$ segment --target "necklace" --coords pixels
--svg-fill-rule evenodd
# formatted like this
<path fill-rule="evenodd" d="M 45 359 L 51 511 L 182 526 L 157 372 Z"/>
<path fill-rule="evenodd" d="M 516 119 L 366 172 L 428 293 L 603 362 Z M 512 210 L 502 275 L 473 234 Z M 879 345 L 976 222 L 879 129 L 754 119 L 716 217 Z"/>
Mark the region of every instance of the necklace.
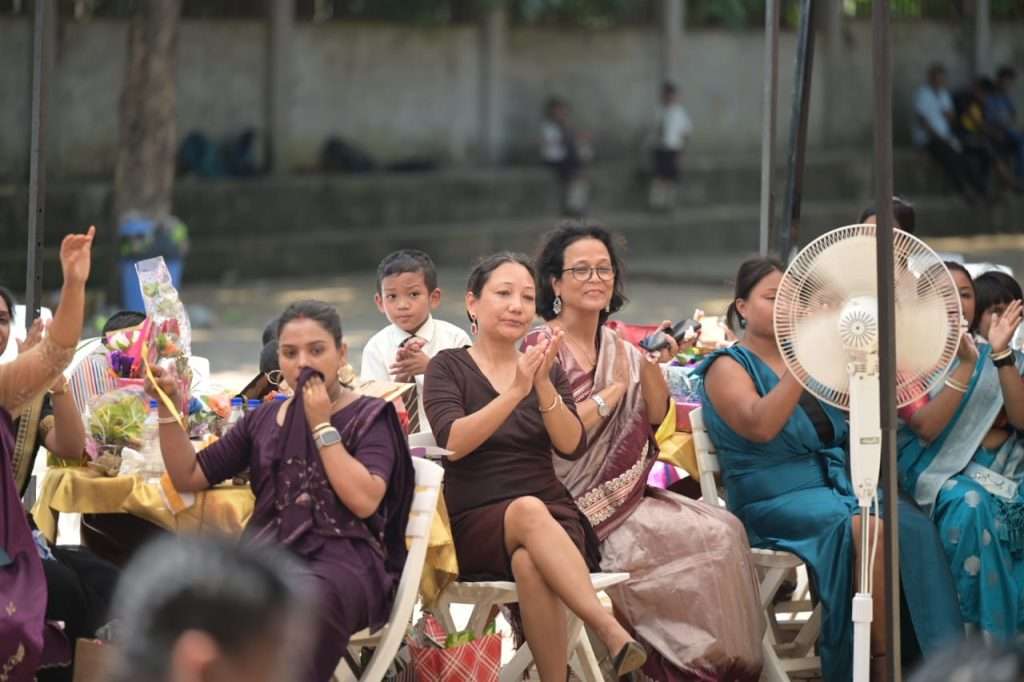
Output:
<path fill-rule="evenodd" d="M 593 349 L 588 350 L 587 347 L 580 343 L 569 334 L 567 332 L 564 337 L 569 340 L 570 345 L 574 347 L 580 354 L 579 358 L 587 362 L 590 366 L 595 366 L 597 361 L 597 351 Z"/>

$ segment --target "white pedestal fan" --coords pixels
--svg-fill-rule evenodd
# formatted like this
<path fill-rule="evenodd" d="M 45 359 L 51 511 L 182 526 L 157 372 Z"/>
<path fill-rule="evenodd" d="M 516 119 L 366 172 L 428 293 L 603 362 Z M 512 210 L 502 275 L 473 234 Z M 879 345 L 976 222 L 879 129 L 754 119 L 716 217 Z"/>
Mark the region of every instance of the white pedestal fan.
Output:
<path fill-rule="evenodd" d="M 788 369 L 806 390 L 822 401 L 850 412 L 850 474 L 863 519 L 876 509 L 881 452 L 878 316 L 875 225 L 851 225 L 828 232 L 800 251 L 783 276 L 775 301 L 774 320 L 777 343 Z M 904 231 L 893 230 L 894 236 L 897 403 L 901 407 L 923 396 L 944 377 L 957 351 L 962 328 L 962 315 L 957 285 L 939 258 L 928 246 Z M 862 523 L 859 587 L 853 601 L 854 643 L 854 682 L 869 682 L 869 645 L 872 616 L 871 576 L 878 536 L 869 537 L 870 523 Z"/>

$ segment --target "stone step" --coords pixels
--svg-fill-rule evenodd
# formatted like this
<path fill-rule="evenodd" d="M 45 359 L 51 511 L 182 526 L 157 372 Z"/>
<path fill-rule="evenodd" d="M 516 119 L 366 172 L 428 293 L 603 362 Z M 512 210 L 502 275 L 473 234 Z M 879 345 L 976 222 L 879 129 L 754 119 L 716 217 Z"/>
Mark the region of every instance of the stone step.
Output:
<path fill-rule="evenodd" d="M 541 234 L 559 222 L 548 174 L 537 168 L 511 168 L 498 170 L 448 171 L 433 174 L 342 177 L 302 176 L 279 179 L 182 181 L 176 185 L 175 210 L 190 227 L 193 248 L 187 266 L 190 279 L 209 281 L 276 274 L 291 275 L 372 268 L 387 251 L 403 246 L 426 249 L 442 264 L 465 265 L 482 254 L 507 247 L 532 252 Z M 599 164 L 592 171 L 595 195 L 592 219 L 626 235 L 635 258 L 663 258 L 695 252 L 750 253 L 758 244 L 759 170 L 756 159 L 695 159 L 688 161 L 679 207 L 670 214 L 652 213 L 645 208 L 646 183 L 625 164 Z M 1024 200 L 1015 196 L 992 208 L 972 209 L 942 189 L 942 179 L 912 151 L 897 154 L 897 189 L 918 187 L 921 192 L 906 192 L 917 205 L 919 233 L 931 236 L 1023 231 Z M 819 154 L 808 166 L 802 211 L 801 241 L 855 220 L 872 195 L 870 159 L 862 153 Z M 102 183 L 61 183 L 50 186 L 46 237 L 49 285 L 56 284 L 56 246 L 64 233 L 96 222 L 103 230 L 96 255 L 112 263 L 115 241 L 106 225 L 110 209 L 110 188 Z M 0 232 L 10 244 L 26 244 L 24 187 L 0 186 Z M 24 251 L 13 248 L 0 257 L 5 281 L 18 284 L 24 276 Z M 783 199 L 780 187 L 776 199 L 777 217 L 782 215 Z"/>

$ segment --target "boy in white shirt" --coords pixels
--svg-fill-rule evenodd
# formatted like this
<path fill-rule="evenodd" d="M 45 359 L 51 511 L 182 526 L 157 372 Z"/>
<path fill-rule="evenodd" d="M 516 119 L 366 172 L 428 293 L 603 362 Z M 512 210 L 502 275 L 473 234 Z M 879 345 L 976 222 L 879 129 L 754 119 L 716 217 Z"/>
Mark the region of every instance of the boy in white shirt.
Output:
<path fill-rule="evenodd" d="M 426 253 L 412 249 L 403 249 L 390 254 L 383 259 L 378 267 L 375 300 L 378 308 L 391 323 L 372 337 L 363 349 L 360 375 L 363 380 L 374 379 L 417 383 L 417 394 L 410 402 L 415 403 L 416 413 L 410 408 L 410 433 L 430 430 L 421 401 L 424 373 L 430 359 L 441 350 L 471 345 L 471 340 L 464 330 L 452 324 L 432 317 L 431 311 L 437 309 L 441 300 L 434 263 Z"/>
<path fill-rule="evenodd" d="M 665 82 L 662 87 L 661 96 L 661 105 L 658 112 L 656 132 L 653 146 L 654 176 L 650 191 L 650 205 L 656 209 L 669 209 L 673 206 L 676 186 L 681 176 L 680 161 L 687 139 L 693 130 L 692 122 L 687 112 L 679 101 L 676 86 L 670 82 Z"/>

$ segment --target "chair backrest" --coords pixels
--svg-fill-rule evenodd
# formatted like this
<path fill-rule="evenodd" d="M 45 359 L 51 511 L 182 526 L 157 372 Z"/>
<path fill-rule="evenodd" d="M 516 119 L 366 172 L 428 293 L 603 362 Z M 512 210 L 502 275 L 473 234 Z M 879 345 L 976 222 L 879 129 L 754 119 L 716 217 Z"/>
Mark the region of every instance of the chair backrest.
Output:
<path fill-rule="evenodd" d="M 116 388 L 116 383 L 109 369 L 109 364 L 102 343 L 102 338 L 86 339 L 79 343 L 73 359 L 65 371 L 65 376 L 68 377 L 70 390 L 80 412 L 84 413 L 92 399 Z"/>
<path fill-rule="evenodd" d="M 428 431 L 409 434 L 408 439 L 410 450 L 414 456 L 422 457 L 436 461 L 443 461 L 446 457 L 451 455 L 451 452 L 441 447 L 437 446 L 435 437 L 433 433 Z"/>
<path fill-rule="evenodd" d="M 703 418 L 702 408 L 697 408 L 690 412 L 690 420 L 698 467 L 700 474 L 700 483 L 702 498 L 706 503 L 718 506 L 722 504 L 719 496 L 716 477 L 721 471 L 718 457 L 704 423 Z"/>
<path fill-rule="evenodd" d="M 401 575 L 387 627 L 377 645 L 373 658 L 364 673 L 363 679 L 381 679 L 388 666 L 396 654 L 408 628 L 418 598 L 420 581 L 423 572 L 433 519 L 444 474 L 443 468 L 434 462 L 418 457 L 412 457 L 415 470 L 416 488 L 406 529 L 408 553 Z"/>

